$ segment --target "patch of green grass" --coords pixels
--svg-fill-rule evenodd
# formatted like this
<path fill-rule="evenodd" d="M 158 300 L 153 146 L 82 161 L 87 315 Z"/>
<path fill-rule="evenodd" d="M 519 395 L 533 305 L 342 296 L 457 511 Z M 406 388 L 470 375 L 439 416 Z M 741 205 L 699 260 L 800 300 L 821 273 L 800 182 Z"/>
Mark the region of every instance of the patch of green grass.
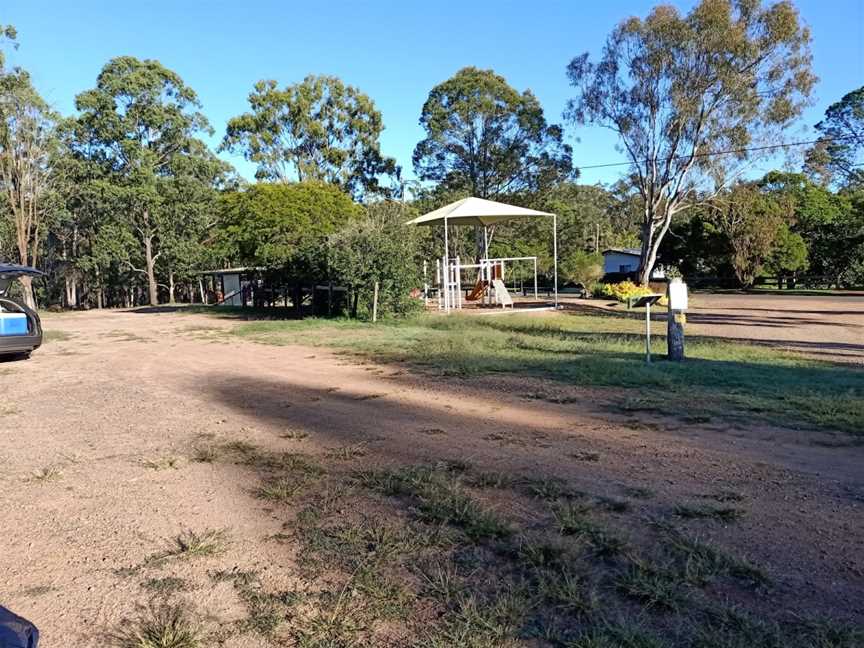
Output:
<path fill-rule="evenodd" d="M 226 530 L 207 529 L 201 532 L 190 530 L 184 531 L 174 538 L 172 545 L 164 551 L 149 558 L 147 562 L 160 563 L 172 558 L 190 558 L 214 556 L 223 553 L 229 544 L 229 536 Z"/>
<path fill-rule="evenodd" d="M 523 478 L 518 481 L 522 491 L 531 497 L 548 501 L 553 502 L 564 499 L 568 500 L 573 499 L 579 499 L 585 497 L 585 493 L 571 487 L 565 480 L 555 477 L 534 477 L 530 478 Z"/>
<path fill-rule="evenodd" d="M 388 495 L 412 497 L 417 500 L 420 518 L 429 523 L 453 525 L 463 530 L 467 536 L 475 540 L 507 537 L 511 532 L 510 527 L 493 511 L 483 506 L 465 491 L 456 470 L 440 469 L 436 467 L 417 466 L 394 470 L 357 472 L 357 478 L 360 484 Z"/>
<path fill-rule="evenodd" d="M 683 363 L 644 363 L 644 340 L 640 322 L 626 317 L 561 314 L 539 317 L 520 315 L 481 317 L 454 315 L 446 318 L 428 315 L 374 325 L 348 320 L 261 321 L 237 325 L 232 334 L 267 344 L 294 344 L 301 336 L 304 343 L 337 347 L 378 362 L 408 362 L 447 375 L 471 376 L 498 373 L 546 378 L 571 385 L 607 388 L 611 399 L 622 403 L 625 411 L 647 411 L 684 418 L 733 418 L 740 421 L 755 418 L 783 425 L 820 427 L 859 435 L 864 428 L 864 375 L 852 368 L 843 367 L 764 346 L 713 338 L 691 336 L 688 340 L 688 360 Z M 655 353 L 663 353 L 664 339 L 657 335 Z M 669 397 L 662 399 L 646 396 L 660 391 Z"/>
<path fill-rule="evenodd" d="M 629 543 L 616 532 L 603 526 L 591 518 L 588 514 L 591 509 L 590 505 L 582 503 L 567 503 L 553 507 L 553 513 L 559 532 L 565 536 L 571 536 L 588 542 L 593 548 L 595 555 L 602 558 L 612 558 L 626 554 L 630 551 Z"/>
<path fill-rule="evenodd" d="M 687 581 L 695 585 L 704 586 L 721 576 L 731 576 L 747 583 L 758 586 L 766 586 L 770 584 L 770 580 L 763 570 L 744 559 L 725 553 L 718 548 L 695 537 L 686 534 L 672 525 L 656 523 L 665 542 L 664 546 L 676 561 L 683 576 Z"/>
<path fill-rule="evenodd" d="M 683 581 L 671 572 L 642 561 L 634 560 L 624 574 L 617 579 L 616 586 L 624 595 L 637 601 L 649 609 L 657 609 L 673 612 L 679 611 L 687 602 L 687 597 L 682 588 Z"/>
<path fill-rule="evenodd" d="M 251 631 L 264 636 L 272 636 L 287 619 L 290 608 L 296 604 L 300 599 L 299 595 L 291 591 L 277 592 L 270 592 L 265 589 L 257 573 L 241 571 L 211 573 L 211 577 L 215 582 L 226 581 L 232 582 L 236 592 L 247 608 L 247 616 L 238 622 L 238 626 L 241 631 Z"/>
<path fill-rule="evenodd" d="M 330 449 L 327 453 L 328 458 L 346 461 L 352 459 L 366 456 L 367 452 L 365 444 L 359 444 L 349 445 Z"/>
<path fill-rule="evenodd" d="M 537 592 L 547 603 L 566 614 L 578 616 L 583 616 L 591 613 L 597 609 L 600 604 L 599 597 L 596 590 L 584 575 L 579 574 L 566 565 L 561 568 L 554 570 L 547 570 L 539 572 Z"/>
<path fill-rule="evenodd" d="M 178 604 L 163 603 L 151 605 L 140 612 L 138 617 L 125 625 L 113 638 L 118 648 L 202 648 L 204 645 L 198 625 L 193 621 L 187 608 Z"/>
<path fill-rule="evenodd" d="M 673 514 L 679 517 L 687 519 L 708 519 L 717 520 L 725 522 L 733 522 L 738 520 L 743 517 L 745 513 L 742 509 L 731 507 L 719 507 L 705 504 L 701 505 L 685 505 L 681 504 L 674 507 Z"/>
<path fill-rule="evenodd" d="M 171 576 L 156 578 L 149 578 L 141 583 L 142 588 L 154 593 L 164 595 L 168 595 L 182 591 L 186 591 L 190 588 L 188 582 L 182 578 Z"/>
<path fill-rule="evenodd" d="M 261 486 L 254 490 L 255 496 L 261 499 L 276 502 L 286 502 L 292 500 L 295 496 L 303 487 L 306 483 L 305 481 L 290 477 L 279 477 L 266 480 Z"/>
<path fill-rule="evenodd" d="M 667 644 L 648 630 L 638 624 L 619 621 L 617 622 L 607 622 L 590 629 L 581 631 L 577 637 L 565 643 L 565 648 L 667 648 Z"/>

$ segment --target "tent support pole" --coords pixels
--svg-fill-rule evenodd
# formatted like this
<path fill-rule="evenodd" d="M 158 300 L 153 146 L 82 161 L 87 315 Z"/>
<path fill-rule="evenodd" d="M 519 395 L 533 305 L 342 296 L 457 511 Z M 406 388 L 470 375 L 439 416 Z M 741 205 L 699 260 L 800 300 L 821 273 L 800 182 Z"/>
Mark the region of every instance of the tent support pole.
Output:
<path fill-rule="evenodd" d="M 554 280 L 555 308 L 557 311 L 558 307 L 558 261 L 557 238 L 557 215 L 553 214 L 553 246 L 554 268 Z"/>
<path fill-rule="evenodd" d="M 446 215 L 444 221 L 444 242 L 445 284 L 445 312 L 450 313 L 450 296 L 450 278 L 449 249 L 448 226 Z"/>

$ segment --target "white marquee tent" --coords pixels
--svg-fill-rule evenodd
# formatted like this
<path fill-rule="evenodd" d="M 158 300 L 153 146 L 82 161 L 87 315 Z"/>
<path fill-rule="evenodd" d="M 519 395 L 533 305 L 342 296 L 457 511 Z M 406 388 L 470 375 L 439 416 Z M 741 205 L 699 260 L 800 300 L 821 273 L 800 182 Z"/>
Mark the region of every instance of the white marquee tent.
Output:
<path fill-rule="evenodd" d="M 452 203 L 429 213 L 408 221 L 406 225 L 421 225 L 432 226 L 442 224 L 444 231 L 444 253 L 442 260 L 447 269 L 444 282 L 445 288 L 444 309 L 449 311 L 452 305 L 450 278 L 452 271 L 456 273 L 456 280 L 458 284 L 459 262 L 454 266 L 449 250 L 449 226 L 478 226 L 484 228 L 485 256 L 479 265 L 482 271 L 489 272 L 490 262 L 519 259 L 488 259 L 489 239 L 489 228 L 501 222 L 519 219 L 540 218 L 552 218 L 555 308 L 558 308 L 557 271 L 557 218 L 555 214 L 520 207 L 478 198 L 470 197 Z M 536 257 L 535 260 L 535 294 L 536 292 Z"/>

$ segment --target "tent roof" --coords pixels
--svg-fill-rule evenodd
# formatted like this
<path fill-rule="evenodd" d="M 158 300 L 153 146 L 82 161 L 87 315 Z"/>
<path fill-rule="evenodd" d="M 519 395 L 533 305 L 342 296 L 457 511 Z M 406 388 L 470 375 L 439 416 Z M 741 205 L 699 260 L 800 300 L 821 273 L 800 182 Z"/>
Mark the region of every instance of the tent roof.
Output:
<path fill-rule="evenodd" d="M 405 224 L 412 225 L 432 225 L 446 221 L 448 225 L 474 225 L 484 226 L 508 220 L 553 216 L 550 213 L 509 205 L 503 203 L 473 197 L 460 200 L 409 221 Z"/>

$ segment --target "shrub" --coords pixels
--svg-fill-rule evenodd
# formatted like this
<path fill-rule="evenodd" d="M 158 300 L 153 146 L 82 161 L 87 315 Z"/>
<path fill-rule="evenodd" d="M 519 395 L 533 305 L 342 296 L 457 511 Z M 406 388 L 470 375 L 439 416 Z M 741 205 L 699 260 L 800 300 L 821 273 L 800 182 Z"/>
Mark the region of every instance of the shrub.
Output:
<path fill-rule="evenodd" d="M 407 217 L 401 205 L 391 202 L 381 202 L 369 206 L 367 217 L 349 222 L 344 228 L 330 238 L 330 267 L 342 284 L 348 287 L 357 298 L 357 306 L 361 316 L 370 314 L 372 309 L 374 283 L 379 282 L 379 295 L 378 312 L 382 315 L 404 315 L 422 307 L 422 301 L 411 297 L 411 291 L 420 285 L 416 228 L 404 226 Z"/>
<path fill-rule="evenodd" d="M 638 285 L 628 280 L 615 284 L 602 284 L 601 292 L 602 296 L 613 298 L 620 302 L 625 303 L 630 299 L 654 293 L 649 286 L 642 285 Z"/>
<path fill-rule="evenodd" d="M 567 281 L 578 284 L 589 285 L 601 278 L 603 274 L 603 258 L 600 254 L 584 252 L 580 250 L 572 253 L 563 259 L 560 266 L 560 273 Z"/>

